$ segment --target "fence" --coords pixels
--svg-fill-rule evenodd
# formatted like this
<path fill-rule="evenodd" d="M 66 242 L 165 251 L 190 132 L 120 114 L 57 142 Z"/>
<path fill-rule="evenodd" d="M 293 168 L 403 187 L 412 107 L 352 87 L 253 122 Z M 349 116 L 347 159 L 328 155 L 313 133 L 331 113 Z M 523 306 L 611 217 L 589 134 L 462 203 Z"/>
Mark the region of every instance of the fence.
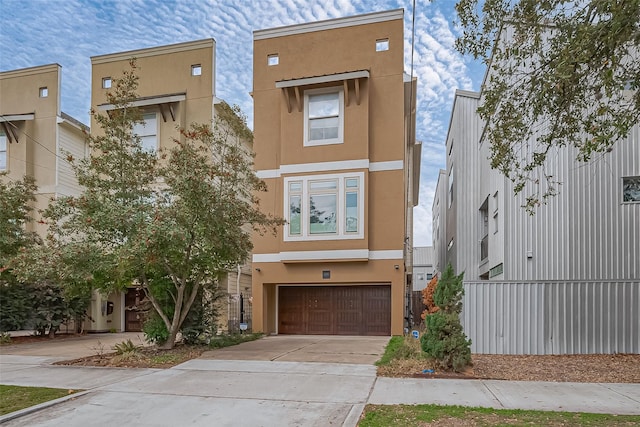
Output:
<path fill-rule="evenodd" d="M 246 323 L 248 332 L 252 330 L 252 305 L 250 304 L 249 297 L 241 293 L 241 294 L 230 297 L 228 319 L 228 323 L 227 327 L 229 332 L 240 332 L 240 323 Z"/>
<path fill-rule="evenodd" d="M 464 283 L 465 292 L 462 317 L 465 332 L 472 341 L 472 352 L 490 354 L 589 354 L 640 353 L 640 281 L 558 281 L 520 282 L 479 281 Z"/>

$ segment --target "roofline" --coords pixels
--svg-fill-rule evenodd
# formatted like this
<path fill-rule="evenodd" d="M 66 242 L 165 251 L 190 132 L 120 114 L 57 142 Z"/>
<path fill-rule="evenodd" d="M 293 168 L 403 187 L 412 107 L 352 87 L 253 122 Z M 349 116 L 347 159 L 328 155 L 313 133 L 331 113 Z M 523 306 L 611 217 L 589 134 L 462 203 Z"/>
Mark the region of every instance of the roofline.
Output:
<path fill-rule="evenodd" d="M 404 20 L 404 8 L 371 13 L 352 16 L 292 25 L 259 30 L 254 30 L 253 35 L 254 41 L 266 39 L 293 35 L 326 30 L 376 23 L 400 19 Z"/>
<path fill-rule="evenodd" d="M 66 123 L 80 130 L 89 131 L 89 127 L 83 123 L 66 113 L 61 111 L 60 113 L 59 120 L 57 120 L 57 123 Z"/>
<path fill-rule="evenodd" d="M 12 70 L 2 71 L 0 73 L 0 78 L 7 78 L 23 76 L 36 74 L 53 71 L 58 71 L 62 68 L 60 64 L 56 63 L 52 63 L 50 64 L 42 65 L 24 68 Z"/>
<path fill-rule="evenodd" d="M 445 147 L 447 146 L 451 129 L 451 126 L 455 110 L 457 100 L 459 97 L 463 97 L 477 99 L 479 100 L 481 96 L 481 92 L 472 91 L 466 90 L 456 89 L 455 91 L 453 104 L 451 110 L 447 132 L 445 142 Z"/>
<path fill-rule="evenodd" d="M 164 54 L 180 52 L 211 47 L 211 48 L 215 48 L 215 39 L 211 38 L 167 45 L 140 49 L 107 54 L 94 56 L 91 56 L 91 64 L 98 64 L 121 60 L 127 60 L 133 57 L 139 58 L 155 56 Z"/>

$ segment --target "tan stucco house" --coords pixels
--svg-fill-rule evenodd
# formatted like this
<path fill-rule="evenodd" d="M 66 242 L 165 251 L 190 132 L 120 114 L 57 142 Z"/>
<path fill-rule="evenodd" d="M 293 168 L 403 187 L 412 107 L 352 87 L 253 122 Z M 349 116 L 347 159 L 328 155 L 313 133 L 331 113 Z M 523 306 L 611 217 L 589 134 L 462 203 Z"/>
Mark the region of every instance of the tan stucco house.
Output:
<path fill-rule="evenodd" d="M 124 71 L 129 69 L 129 60 L 136 58 L 136 74 L 139 78 L 138 99 L 132 104 L 142 109 L 144 124 L 136 125 L 135 131 L 141 138 L 143 146 L 151 151 L 171 147 L 174 139 L 182 140 L 179 129 L 189 127 L 192 123 L 211 124 L 222 101 L 215 97 L 215 42 L 212 38 L 195 41 L 91 57 L 92 68 L 91 105 L 98 112 L 107 112 L 115 107 L 108 103 L 106 95 L 111 88 L 114 79 L 120 77 Z M 91 317 L 87 321 L 86 327 L 91 330 L 140 331 L 142 326 L 144 292 L 132 286 L 127 292 L 103 296 L 95 293 L 91 308 Z M 251 265 L 241 265 L 220 283 L 228 294 L 228 298 L 221 302 L 219 323 L 222 330 L 237 328 L 240 321 L 240 294 L 247 304 L 251 293 Z M 102 131 L 92 118 L 92 132 Z M 246 310 L 243 321 L 250 323 L 250 313 Z M 243 141 L 250 150 L 251 141 Z"/>
<path fill-rule="evenodd" d="M 46 226 L 38 221 L 39 217 L 38 210 L 45 209 L 52 198 L 64 195 L 79 195 L 80 189 L 68 158 L 69 154 L 76 159 L 83 158 L 86 154 L 85 136 L 88 129 L 85 125 L 61 111 L 60 100 L 61 65 L 50 64 L 36 67 L 0 72 L 0 171 L 8 173 L 0 179 L 18 180 L 27 175 L 34 177 L 38 186 L 33 214 L 35 220 L 26 225 L 28 231 L 37 231 L 43 238 L 46 233 Z"/>
<path fill-rule="evenodd" d="M 417 203 L 420 147 L 415 144 L 415 82 L 404 73 L 403 9 L 255 31 L 253 95 L 254 100 L 255 166 L 258 176 L 266 182 L 269 191 L 260 195 L 262 209 L 287 220 L 276 235 L 254 235 L 253 274 L 253 330 L 267 333 L 290 334 L 380 335 L 402 334 L 405 323 L 407 296 L 411 282 L 412 208 Z"/>

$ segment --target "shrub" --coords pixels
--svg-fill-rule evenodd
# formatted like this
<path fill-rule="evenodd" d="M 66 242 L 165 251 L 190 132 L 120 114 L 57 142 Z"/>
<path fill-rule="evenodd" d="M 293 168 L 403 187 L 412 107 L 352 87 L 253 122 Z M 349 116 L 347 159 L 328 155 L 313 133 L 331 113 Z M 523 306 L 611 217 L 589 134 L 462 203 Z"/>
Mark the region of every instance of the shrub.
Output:
<path fill-rule="evenodd" d="M 154 311 L 148 316 L 143 325 L 143 331 L 145 335 L 145 339 L 149 342 L 157 345 L 161 345 L 165 343 L 169 337 L 169 333 L 167 328 L 164 322 L 160 316 Z"/>
<path fill-rule="evenodd" d="M 460 315 L 462 308 L 462 298 L 464 291 L 462 285 L 463 274 L 455 276 L 451 265 L 449 264 L 442 275 L 433 296 L 435 304 L 439 307 L 439 311 L 427 315 L 425 320 L 426 332 L 421 339 L 422 348 L 427 355 L 435 359 L 442 369 L 459 371 L 471 363 L 470 341 L 464 333 L 460 320 Z"/>
<path fill-rule="evenodd" d="M 22 284 L 17 282 L 8 273 L 0 274 L 0 332 L 20 330 L 25 326 L 29 319 L 30 313 L 33 308 L 32 301 L 32 297 L 28 289 Z"/>
<path fill-rule="evenodd" d="M 130 339 L 127 340 L 122 342 L 114 345 L 113 349 L 114 349 L 117 355 L 122 355 L 128 353 L 133 353 L 137 352 L 138 348 Z"/>

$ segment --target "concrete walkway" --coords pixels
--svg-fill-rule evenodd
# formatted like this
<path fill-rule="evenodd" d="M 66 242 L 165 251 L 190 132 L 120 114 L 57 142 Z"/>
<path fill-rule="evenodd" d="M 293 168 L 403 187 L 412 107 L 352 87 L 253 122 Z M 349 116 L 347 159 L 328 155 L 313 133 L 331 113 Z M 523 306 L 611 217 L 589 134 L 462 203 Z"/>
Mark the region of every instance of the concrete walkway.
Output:
<path fill-rule="evenodd" d="M 235 351 L 235 356 L 264 352 L 262 360 L 216 360 L 217 357 L 192 360 L 167 370 L 71 367 L 50 365 L 51 358 L 44 356 L 0 355 L 0 383 L 29 386 L 44 386 L 90 390 L 84 394 L 69 398 L 44 410 L 35 411 L 10 420 L 0 416 L 0 423 L 12 426 L 27 426 L 136 424 L 143 426 L 208 425 L 225 426 L 325 426 L 330 425 L 355 426 L 366 404 L 408 404 L 431 403 L 436 404 L 623 414 L 640 415 L 640 384 L 594 384 L 469 380 L 377 378 L 373 364 L 355 363 L 329 363 L 271 360 L 266 355 L 281 354 L 290 357 L 298 351 L 311 352 L 310 359 L 318 358 L 321 351 L 313 342 L 301 345 L 304 340 L 291 340 L 288 352 L 279 336 L 261 340 L 264 348 L 255 348 L 256 342 L 239 345 Z M 337 342 L 330 354 L 350 353 L 346 341 Z"/>

